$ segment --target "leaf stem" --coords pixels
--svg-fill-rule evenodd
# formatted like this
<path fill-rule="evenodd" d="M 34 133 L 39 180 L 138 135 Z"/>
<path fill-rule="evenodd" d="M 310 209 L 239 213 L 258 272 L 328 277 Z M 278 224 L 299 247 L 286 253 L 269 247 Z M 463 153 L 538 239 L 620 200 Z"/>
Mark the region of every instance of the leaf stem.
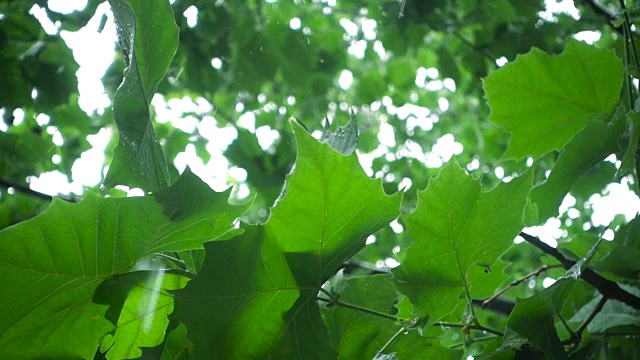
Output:
<path fill-rule="evenodd" d="M 336 306 L 348 308 L 365 313 L 404 324 L 409 320 L 400 318 L 371 309 L 348 303 L 338 299 L 335 295 L 328 291 L 322 288 L 319 290 L 330 298 L 328 299 L 321 297 L 317 297 L 317 300 L 335 304 Z M 482 331 L 496 335 L 501 337 L 505 335 L 502 332 L 489 328 L 483 326 L 476 322 L 473 324 L 465 324 L 442 322 L 437 322 L 432 325 L 450 328 L 465 328 L 473 330 Z"/>
<path fill-rule="evenodd" d="M 443 322 L 437 322 L 432 325 L 435 326 L 440 326 L 450 328 L 466 328 L 471 330 L 482 331 L 501 337 L 505 334 L 500 331 L 485 327 L 476 322 L 475 324 L 463 324 Z"/>
<path fill-rule="evenodd" d="M 326 302 L 335 304 L 337 306 L 348 308 L 390 320 L 402 323 L 403 319 L 371 309 L 348 303 L 341 300 L 337 298 L 327 290 L 321 288 L 320 291 L 329 297 L 329 299 L 327 299 L 320 297 L 317 298 L 318 300 Z"/>
<path fill-rule="evenodd" d="M 581 338 L 582 334 L 589 324 L 602 309 L 608 299 L 606 299 L 608 298 L 603 296 L 597 304 L 593 310 L 585 320 L 575 332 L 576 339 L 579 341 Z"/>
<path fill-rule="evenodd" d="M 377 351 L 377 356 L 378 356 L 383 353 L 386 349 L 390 347 L 391 345 L 396 339 L 397 338 L 405 332 L 408 331 L 403 327 L 401 327 L 387 342 L 384 346 Z"/>
<path fill-rule="evenodd" d="M 517 286 L 531 277 L 535 277 L 548 270 L 554 268 L 558 268 L 563 266 L 556 263 L 556 265 L 545 265 L 541 267 L 537 270 L 530 273 L 516 280 L 511 283 L 506 287 L 487 299 L 481 304 L 483 308 L 490 303 L 511 289 Z"/>

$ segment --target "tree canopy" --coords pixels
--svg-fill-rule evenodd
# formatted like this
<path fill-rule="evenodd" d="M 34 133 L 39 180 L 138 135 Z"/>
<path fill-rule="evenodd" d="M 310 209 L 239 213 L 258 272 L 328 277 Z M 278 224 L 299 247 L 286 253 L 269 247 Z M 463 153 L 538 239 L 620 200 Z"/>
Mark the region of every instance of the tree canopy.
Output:
<path fill-rule="evenodd" d="M 640 218 L 621 210 L 623 203 L 637 202 L 640 146 L 638 21 L 640 7 L 636 1 L 584 0 L 555 11 L 556 1 L 504 0 L 481 1 L 357 0 L 127 0 L 91 1 L 79 10 L 63 12 L 51 1 L 0 1 L 0 330 L 0 358 L 215 359 L 605 359 L 640 358 Z M 93 26 L 99 32 L 116 31 L 117 43 L 110 66 L 102 77 L 107 104 L 79 90 L 80 67 L 66 37 Z M 61 174 L 73 182 L 95 137 L 109 137 L 99 181 L 76 192 L 50 196 L 32 186 L 42 174 Z M 614 189 L 624 189 L 628 199 L 605 211 L 595 205 Z"/>

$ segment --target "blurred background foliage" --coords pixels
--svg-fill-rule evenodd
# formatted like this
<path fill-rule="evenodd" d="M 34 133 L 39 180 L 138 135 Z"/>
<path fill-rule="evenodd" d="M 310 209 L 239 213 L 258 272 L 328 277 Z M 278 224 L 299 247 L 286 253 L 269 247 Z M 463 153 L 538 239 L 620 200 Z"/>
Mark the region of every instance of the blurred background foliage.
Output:
<path fill-rule="evenodd" d="M 575 1 L 576 12 L 551 12 L 554 0 L 428 0 L 286 0 L 174 0 L 172 4 L 180 33 L 179 49 L 153 103 L 158 112 L 176 101 L 193 105 L 180 107 L 155 125 L 175 181 L 184 168 L 176 159 L 190 147 L 204 164 L 230 170 L 221 175 L 228 185 L 237 184 L 234 195 L 239 200 L 255 195 L 257 200 L 245 220 L 252 223 L 264 222 L 295 159 L 293 135 L 287 120 L 294 116 L 318 136 L 327 117 L 334 126 L 348 122 L 350 108 L 356 112 L 359 131 L 358 154 L 370 176 L 381 178 L 388 194 L 405 188 L 403 211 L 408 212 L 416 206 L 416 191 L 425 188 L 429 180 L 452 155 L 488 189 L 533 165 L 526 159 L 519 161 L 502 158 L 510 134 L 490 124 L 481 80 L 491 71 L 535 47 L 552 54 L 560 53 L 569 38 L 591 32 L 600 36 L 595 45 L 613 49 L 622 57 L 622 36 L 612 20 L 617 1 Z M 94 17 L 101 2 L 91 1 L 81 10 L 63 14 L 50 9 L 48 1 L 1 1 L 0 13 L 0 179 L 0 229 L 32 217 L 49 204 L 47 198 L 28 191 L 31 182 L 41 174 L 56 171 L 74 180 L 73 164 L 92 146 L 86 137 L 108 128 L 115 132 L 109 103 L 87 112 L 80 107 L 77 74 L 79 66 L 61 34 L 80 30 Z M 589 226 L 591 213 L 589 196 L 602 192 L 616 171 L 614 164 L 606 161 L 595 167 L 572 191 L 575 213 L 564 213 L 558 218 L 560 247 L 583 256 L 603 229 Z M 382 266 L 401 260 L 406 243 L 402 225 L 396 222 L 372 236 L 355 261 Z M 525 244 L 516 244 L 504 257 L 507 272 L 513 279 L 551 261 Z M 102 78 L 105 92 L 111 100 L 122 79 L 124 62 L 114 46 L 113 62 Z M 558 155 L 552 152 L 536 162 L 536 180 L 542 181 Z M 33 10 L 41 9 L 58 30 L 46 32 Z M 513 295 L 526 296 L 543 285 L 523 283 Z M 106 149 L 103 167 L 109 165 L 117 137 L 112 135 Z M 109 15 L 101 14 L 99 32 L 110 24 Z M 107 191 L 108 196 L 126 196 L 126 188 Z M 84 192 L 100 192 L 100 183 L 84 187 Z M 215 130 L 217 137 L 205 136 L 204 123 Z M 82 194 L 62 195 L 73 200 L 82 198 Z"/>

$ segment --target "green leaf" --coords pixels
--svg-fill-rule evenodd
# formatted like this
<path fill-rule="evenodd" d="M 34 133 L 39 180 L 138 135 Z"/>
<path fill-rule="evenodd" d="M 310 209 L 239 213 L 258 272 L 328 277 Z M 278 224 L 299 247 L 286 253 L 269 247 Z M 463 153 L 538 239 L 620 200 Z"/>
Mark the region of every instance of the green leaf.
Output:
<path fill-rule="evenodd" d="M 172 60 L 178 45 L 178 30 L 169 1 L 117 0 L 109 0 L 114 14 L 120 47 L 127 67 L 124 73 L 124 80 L 116 92 L 113 106 L 114 118 L 120 134 L 118 145 L 114 151 L 114 158 L 104 183 L 107 188 L 120 184 L 155 192 L 167 187 L 169 183 L 167 163 L 155 133 L 151 120 L 149 105 L 159 83 L 164 76 Z"/>
<path fill-rule="evenodd" d="M 160 360 L 190 359 L 190 355 L 193 351 L 193 345 L 187 338 L 187 329 L 184 324 L 180 323 L 174 330 L 169 333 L 166 339 L 163 351 Z"/>
<path fill-rule="evenodd" d="M 153 347 L 159 345 L 164 341 L 165 331 L 169 322 L 167 317 L 173 312 L 174 304 L 173 297 L 166 290 L 178 290 L 186 285 L 187 279 L 178 275 L 171 274 L 160 271 L 153 271 L 149 272 L 138 272 L 126 274 L 113 281 L 123 282 L 127 284 L 111 284 L 111 286 L 132 287 L 128 293 L 117 322 L 115 333 L 106 335 L 102 342 L 101 349 L 102 353 L 108 351 L 106 355 L 107 359 L 133 359 L 142 356 L 142 347 Z"/>
<path fill-rule="evenodd" d="M 537 205 L 539 214 L 538 222 L 543 224 L 548 218 L 558 215 L 558 209 L 573 184 L 590 169 L 599 162 L 603 160 L 612 153 L 618 151 L 618 138 L 625 131 L 626 119 L 623 108 L 620 107 L 608 125 L 598 121 L 590 121 L 587 126 L 567 143 L 557 160 L 547 180 L 534 188 L 531 192 L 531 201 Z"/>
<path fill-rule="evenodd" d="M 298 156 L 293 174 L 288 175 L 286 193 L 277 203 L 264 227 L 250 227 L 242 237 L 208 246 L 207 257 L 200 276 L 179 293 L 180 304 L 177 315 L 189 328 L 189 337 L 193 342 L 200 357 L 247 358 L 271 357 L 280 359 L 323 358 L 336 357 L 327 330 L 321 319 L 316 297 L 322 284 L 337 271 L 342 263 L 364 247 L 365 238 L 397 217 L 402 194 L 386 195 L 378 181 L 368 178 L 362 169 L 355 154 L 345 156 L 315 139 L 296 122 L 291 121 L 298 145 Z"/>
<path fill-rule="evenodd" d="M 418 317 L 429 316 L 429 323 L 433 323 L 453 311 L 460 296 L 466 292 L 473 293 L 473 279 L 483 272 L 482 267 L 491 266 L 503 252 L 507 250 L 522 228 L 522 220 L 528 194 L 531 187 L 532 171 L 507 183 L 502 183 L 490 192 L 483 193 L 479 184 L 464 172 L 455 160 L 451 160 L 418 196 L 419 201 L 416 210 L 412 213 L 401 217 L 413 242 L 407 250 L 406 258 L 393 272 L 396 277 L 400 291 L 409 297 L 415 306 Z"/>
<path fill-rule="evenodd" d="M 273 239 L 266 236 L 262 226 L 245 226 L 246 230 L 243 235 L 228 241 L 206 244 L 206 258 L 199 276 L 188 284 L 185 289 L 177 292 L 179 306 L 176 315 L 188 328 L 188 337 L 195 345 L 195 358 L 249 359 L 267 353 L 285 326 L 283 316 L 293 305 L 299 294 L 298 288 L 281 251 Z"/>
<path fill-rule="evenodd" d="M 574 291 L 580 281 L 571 279 L 560 279 L 548 288 L 537 294 L 526 299 L 518 299 L 508 321 L 504 345 L 519 338 L 528 342 L 542 350 L 548 359 L 563 359 L 567 357 L 556 330 L 555 321 L 556 317 L 570 297 L 571 292 Z"/>
<path fill-rule="evenodd" d="M 336 338 L 340 359 L 369 359 L 374 358 L 390 339 L 402 328 L 401 324 L 366 313 L 343 307 L 333 305 L 322 307 L 323 317 L 328 325 L 332 335 Z M 394 281 L 392 275 L 375 275 L 346 279 L 340 282 L 337 289 L 340 301 L 356 305 L 387 314 L 392 310 L 397 299 Z M 444 348 L 438 344 L 438 340 L 428 336 L 420 336 L 415 328 L 398 336 L 385 351 L 395 353 L 399 359 L 443 359 L 447 358 L 460 359 L 462 352 Z"/>
<path fill-rule="evenodd" d="M 235 232 L 233 223 L 249 206 L 232 206 L 227 203 L 230 192 L 216 193 L 189 171 L 185 172 L 177 183 L 154 196 L 131 198 L 100 198 L 89 193 L 82 202 L 75 204 L 56 199 L 40 216 L 0 231 L 0 278 L 4 279 L 0 293 L 0 358 L 11 358 L 15 356 L 33 357 L 92 358 L 100 339 L 114 328 L 105 317 L 106 306 L 92 303 L 92 296 L 97 286 L 104 280 L 129 271 L 142 258 L 164 251 L 177 251 L 201 248 L 203 243 L 225 237 Z"/>
<path fill-rule="evenodd" d="M 622 84 L 623 69 L 620 61 L 612 51 L 599 49 L 581 42 L 573 40 L 568 42 L 565 50 L 561 55 L 551 56 L 535 48 L 525 55 L 518 56 L 515 61 L 492 73 L 484 81 L 485 92 L 491 109 L 490 120 L 512 133 L 511 145 L 504 156 L 509 158 L 539 157 L 550 151 L 560 149 L 591 120 L 603 121 L 612 110 L 618 101 Z"/>
<path fill-rule="evenodd" d="M 319 286 L 338 269 L 339 265 L 363 248 L 366 236 L 376 231 L 386 225 L 398 216 L 402 194 L 386 195 L 382 189 L 380 181 L 369 178 L 362 169 L 354 152 L 346 157 L 325 144 L 320 143 L 295 122 L 291 121 L 298 145 L 298 156 L 293 173 L 287 176 L 286 185 L 286 193 L 273 209 L 271 217 L 265 226 L 268 232 L 272 234 L 284 252 L 306 256 L 305 271 L 304 285 Z"/>

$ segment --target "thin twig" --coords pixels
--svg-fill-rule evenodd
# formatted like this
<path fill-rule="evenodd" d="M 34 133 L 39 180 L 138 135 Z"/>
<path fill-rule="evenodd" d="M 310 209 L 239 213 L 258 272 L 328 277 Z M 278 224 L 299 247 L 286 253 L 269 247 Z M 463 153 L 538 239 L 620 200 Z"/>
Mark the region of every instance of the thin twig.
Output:
<path fill-rule="evenodd" d="M 593 310 L 581 325 L 576 331 L 575 334 L 576 338 L 578 343 L 579 342 L 584 331 L 595 317 L 602 309 L 608 299 L 607 298 L 603 296 L 597 304 L 595 308 Z"/>
<path fill-rule="evenodd" d="M 391 345 L 395 340 L 398 337 L 407 331 L 404 327 L 401 327 L 387 342 L 384 346 L 377 351 L 377 355 L 379 355 L 383 353 L 387 348 L 391 346 Z"/>
<path fill-rule="evenodd" d="M 341 300 L 336 297 L 330 292 L 322 288 L 319 290 L 330 298 L 328 299 L 321 297 L 317 297 L 317 300 L 333 304 L 340 307 L 350 308 L 350 309 L 376 316 L 396 322 L 405 323 L 409 320 L 400 318 L 371 309 L 348 303 Z M 451 328 L 465 328 L 473 330 L 482 331 L 499 336 L 505 336 L 502 332 L 485 327 L 479 324 L 465 324 L 442 322 L 437 322 L 432 325 Z"/>
<path fill-rule="evenodd" d="M 639 298 L 623 289 L 616 283 L 604 278 L 589 268 L 586 268 L 581 271 L 580 277 L 599 291 L 604 297 L 620 301 L 640 311 L 640 298 Z M 529 243 L 535 246 L 547 254 L 551 255 L 559 261 L 566 270 L 570 269 L 575 263 L 575 262 L 566 258 L 556 249 L 543 242 L 538 238 L 532 235 L 522 232 L 519 235 Z"/>
<path fill-rule="evenodd" d="M 496 299 L 511 289 L 517 286 L 531 277 L 535 277 L 539 275 L 543 272 L 553 268 L 558 268 L 563 266 L 561 265 L 544 265 L 537 270 L 526 275 L 521 278 L 516 280 L 511 283 L 506 287 L 483 302 L 482 307 L 485 308 L 488 304 Z"/>
<path fill-rule="evenodd" d="M 500 337 L 504 337 L 504 333 L 490 328 L 485 327 L 479 324 L 460 324 L 444 322 L 437 322 L 432 325 L 435 326 L 440 326 L 450 328 L 464 328 L 478 331 L 482 331 L 496 335 Z"/>

